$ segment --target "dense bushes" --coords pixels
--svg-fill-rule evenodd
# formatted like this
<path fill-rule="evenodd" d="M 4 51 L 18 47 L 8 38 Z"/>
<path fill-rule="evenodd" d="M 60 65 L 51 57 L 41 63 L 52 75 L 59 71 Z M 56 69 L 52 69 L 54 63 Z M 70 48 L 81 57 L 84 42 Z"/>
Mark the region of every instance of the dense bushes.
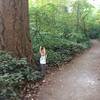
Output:
<path fill-rule="evenodd" d="M 51 3 L 48 3 L 42 6 L 34 6 L 31 5 L 30 10 L 30 33 L 31 33 L 33 48 L 35 57 L 34 55 L 34 57 L 39 64 L 39 56 L 40 58 L 39 52 L 39 48 L 40 46 L 44 46 L 46 47 L 48 56 L 47 57 L 47 64 L 51 66 L 52 65 L 58 65 L 59 63 L 63 63 L 64 61 L 68 61 L 77 53 L 79 53 L 84 50 L 84 49 L 89 47 L 89 41 L 85 34 L 80 31 L 80 33 L 75 30 L 76 29 L 75 18 L 71 12 L 69 14 L 67 7 Z"/>
<path fill-rule="evenodd" d="M 69 61 L 76 53 L 80 53 L 81 52 L 85 49 L 89 47 L 89 45 L 88 41 L 85 41 L 81 42 L 82 40 L 78 43 L 76 41 L 75 42 L 73 37 L 73 41 L 69 39 L 69 40 L 65 38 L 60 35 L 56 34 L 55 35 L 51 34 L 41 34 L 41 36 L 39 35 L 35 37 L 32 39 L 33 43 L 33 47 L 35 54 L 35 58 L 38 62 L 39 58 L 39 46 L 45 46 L 47 50 L 48 57 L 47 58 L 47 62 L 49 65 L 53 65 L 57 64 L 56 65 L 65 61 Z M 78 36 L 78 40 L 80 39 Z M 43 38 L 43 42 L 42 40 Z"/>
<path fill-rule="evenodd" d="M 67 7 L 63 7 L 59 5 L 51 4 L 53 3 L 49 3 L 43 6 L 36 6 L 36 7 L 31 5 L 30 10 L 30 32 L 32 37 L 33 49 L 35 53 L 35 58 L 38 62 L 39 58 L 39 46 L 45 46 L 47 50 L 48 54 L 48 59 L 47 57 L 48 64 L 57 64 L 66 60 L 69 60 L 69 58 L 73 57 L 71 56 L 78 52 L 82 51 L 83 49 L 88 47 L 89 43 L 88 41 L 89 41 L 86 37 L 84 33 L 79 33 L 75 32 L 75 30 L 76 26 L 73 26 L 73 17 L 71 17 L 71 12 L 70 14 L 67 10 L 66 11 Z"/>
<path fill-rule="evenodd" d="M 25 82 L 29 82 L 32 81 L 32 82 L 36 81 L 41 78 L 41 76 L 39 72 L 33 70 L 32 66 L 30 66 L 27 62 L 25 58 L 19 59 L 17 59 L 13 57 L 7 53 L 6 53 L 2 51 L 0 51 L 0 100 L 1 100 L 2 97 L 2 100 L 8 99 L 6 100 L 20 100 L 19 95 L 20 97 L 20 90 L 22 89 L 22 85 L 26 84 L 25 83 Z"/>
<path fill-rule="evenodd" d="M 90 38 L 93 39 L 95 39 L 100 38 L 100 25 L 94 27 L 92 27 L 88 33 Z"/>

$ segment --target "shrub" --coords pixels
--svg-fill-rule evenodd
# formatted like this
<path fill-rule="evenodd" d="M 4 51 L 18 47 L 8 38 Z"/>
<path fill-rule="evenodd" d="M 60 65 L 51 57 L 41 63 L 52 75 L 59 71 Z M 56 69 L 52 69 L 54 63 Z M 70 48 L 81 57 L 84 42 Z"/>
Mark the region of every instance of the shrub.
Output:
<path fill-rule="evenodd" d="M 25 58 L 17 59 L 13 57 L 9 54 L 5 52 L 1 51 L 0 52 L 0 97 L 2 98 L 6 98 L 8 100 L 20 100 L 19 95 L 20 97 L 20 91 L 25 82 L 30 82 L 30 81 L 34 82 L 37 81 L 37 80 L 42 78 L 39 72 L 33 70 L 32 66 L 31 66 L 28 64 L 26 59 Z"/>
<path fill-rule="evenodd" d="M 78 43 L 74 41 L 69 40 L 71 39 L 67 40 L 67 39 L 62 37 L 61 35 L 57 34 L 53 35 L 55 34 L 41 34 L 41 37 L 39 34 L 36 38 L 35 36 L 32 40 L 33 42 L 33 47 L 35 55 L 35 59 L 36 59 L 38 63 L 40 55 L 39 54 L 39 46 L 45 46 L 47 50 L 47 56 L 48 54 L 47 59 L 48 66 L 49 65 L 56 65 L 65 61 L 69 61 L 76 53 L 79 53 L 85 49 L 88 48 L 88 42 L 82 42 Z M 41 39 L 42 37 L 43 41 Z"/>
<path fill-rule="evenodd" d="M 44 5 L 38 6 L 40 5 L 35 6 L 30 3 L 30 6 L 31 4 L 29 11 L 30 9 L 30 31 L 32 39 L 33 48 L 34 52 L 34 58 L 35 58 L 37 63 L 39 63 L 39 57 L 40 59 L 39 51 L 39 47 L 41 46 L 45 46 L 47 50 L 48 57 L 47 58 L 47 62 L 49 65 L 53 64 L 53 65 L 61 63 L 64 61 L 69 61 L 72 57 L 73 56 L 77 53 L 79 53 L 89 46 L 89 43 L 87 37 L 86 39 L 86 34 L 81 33 L 82 30 L 80 28 L 80 32 L 78 33 L 75 32 L 76 25 L 75 27 L 73 21 L 74 21 L 73 17 L 71 18 L 72 14 L 67 11 L 67 8 L 60 6 L 50 3 Z M 59 16 L 57 15 L 60 14 Z"/>

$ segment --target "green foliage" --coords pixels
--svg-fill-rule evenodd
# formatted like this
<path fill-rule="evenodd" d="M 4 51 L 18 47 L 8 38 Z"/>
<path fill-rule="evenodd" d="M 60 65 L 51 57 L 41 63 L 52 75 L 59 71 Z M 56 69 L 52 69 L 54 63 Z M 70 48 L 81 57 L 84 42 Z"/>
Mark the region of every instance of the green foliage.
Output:
<path fill-rule="evenodd" d="M 89 37 L 92 39 L 95 39 L 100 38 L 100 27 L 99 27 L 95 26 L 97 27 L 92 27 L 90 31 L 89 29 L 88 35 L 89 33 Z"/>
<path fill-rule="evenodd" d="M 100 13 L 99 9 L 96 13 L 95 11 L 95 16 L 94 16 L 90 19 L 89 19 L 88 25 L 89 23 L 88 27 L 89 25 L 88 32 L 88 33 L 91 39 L 92 38 L 93 39 L 100 38 Z"/>
<path fill-rule="evenodd" d="M 32 82 L 36 81 L 41 78 L 40 73 L 33 70 L 32 66 L 30 66 L 27 62 L 25 58 L 17 59 L 13 57 L 7 53 L 2 51 L 0 51 L 0 97 L 7 98 L 7 100 L 20 100 L 19 95 L 20 97 L 20 91 L 25 82 L 29 82 L 32 81 Z"/>
<path fill-rule="evenodd" d="M 66 12 L 65 8 L 68 9 L 65 7 L 60 7 L 59 5 L 59 7 L 53 4 L 49 3 L 48 4 L 41 7 L 34 7 L 34 5 L 31 9 L 30 7 L 30 30 L 32 31 L 30 31 L 33 36 L 37 34 L 40 34 L 41 32 L 45 33 L 43 32 L 55 34 L 58 33 L 66 33 L 66 34 L 71 30 L 68 24 L 70 23 L 67 22 L 69 17 L 67 11 Z M 59 14 L 60 12 L 60 16 Z"/>
<path fill-rule="evenodd" d="M 81 43 L 86 41 L 87 40 L 84 34 L 85 33 L 79 33 L 81 32 L 77 33 L 73 32 L 71 33 L 67 36 L 67 40 L 68 38 L 69 40 L 74 42 L 77 43 Z"/>
<path fill-rule="evenodd" d="M 61 63 L 65 61 L 69 61 L 76 53 L 80 53 L 80 52 L 89 47 L 89 40 L 86 36 L 86 35 L 83 31 L 83 29 L 85 30 L 85 27 L 83 28 L 83 24 L 81 21 L 85 21 L 85 18 L 82 18 L 87 15 L 87 12 L 89 12 L 91 8 L 88 4 L 87 2 L 83 2 L 87 4 L 85 6 L 80 0 L 82 7 L 80 10 L 80 26 L 80 32 L 76 32 L 76 17 L 77 7 L 75 7 L 72 5 L 70 5 L 71 9 L 72 8 L 70 12 L 69 9 L 69 5 L 65 5 L 65 2 L 67 3 L 68 1 L 63 1 L 59 0 L 58 2 L 53 0 L 50 2 L 46 0 L 46 1 L 41 2 L 41 0 L 40 0 L 36 2 L 36 5 L 38 6 L 34 6 L 30 8 L 30 30 L 32 38 L 33 49 L 35 54 L 34 58 L 35 58 L 38 63 L 39 61 L 40 56 L 39 53 L 39 47 L 41 46 L 45 46 L 47 50 L 48 57 L 47 58 L 47 62 L 49 65 L 53 65 Z M 74 0 L 73 3 L 75 3 Z M 90 9 L 88 9 L 89 7 L 90 7 Z"/>
<path fill-rule="evenodd" d="M 37 36 L 32 39 L 33 43 L 33 47 L 35 55 L 35 58 L 38 62 L 39 58 L 39 55 L 40 57 L 39 52 L 39 46 L 45 46 L 47 50 L 47 56 L 48 54 L 47 59 L 48 66 L 49 65 L 57 65 L 65 61 L 67 61 L 71 60 L 73 56 L 77 53 L 80 53 L 85 49 L 89 47 L 89 43 L 87 42 L 83 42 L 85 41 L 78 43 L 75 41 L 68 40 L 61 35 L 59 34 L 60 35 L 56 34 L 55 35 L 51 34 L 42 34 L 41 36 Z M 83 41 L 81 39 L 80 40 L 78 36 L 77 40 Z M 41 38 L 44 40 L 43 42 L 41 39 Z M 76 39 L 76 37 L 74 38 Z"/>

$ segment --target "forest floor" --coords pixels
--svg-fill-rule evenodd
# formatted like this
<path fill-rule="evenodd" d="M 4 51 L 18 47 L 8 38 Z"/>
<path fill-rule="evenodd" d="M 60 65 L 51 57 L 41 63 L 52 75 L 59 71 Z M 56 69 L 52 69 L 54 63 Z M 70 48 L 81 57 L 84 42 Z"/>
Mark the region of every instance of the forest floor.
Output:
<path fill-rule="evenodd" d="M 80 55 L 73 60 L 69 63 L 67 64 L 63 64 L 60 70 L 61 71 L 55 72 L 57 73 L 52 73 L 45 78 L 46 82 L 42 84 L 39 91 L 37 100 L 100 100 L 100 42 L 96 40 L 94 40 L 92 41 L 93 45 L 91 49 L 86 51 L 85 52 L 83 55 Z"/>

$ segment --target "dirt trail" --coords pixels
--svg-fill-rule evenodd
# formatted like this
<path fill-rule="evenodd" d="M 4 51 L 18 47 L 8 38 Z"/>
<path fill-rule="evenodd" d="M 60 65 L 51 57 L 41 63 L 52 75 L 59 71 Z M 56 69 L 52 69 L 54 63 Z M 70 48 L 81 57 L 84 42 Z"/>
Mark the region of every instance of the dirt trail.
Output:
<path fill-rule="evenodd" d="M 38 100 L 100 100 L 100 42 L 96 40 L 93 40 L 93 44 L 92 48 L 81 56 L 75 59 L 69 64 L 65 64 L 66 68 L 64 68 L 60 71 L 55 74 L 55 73 L 49 76 L 48 82 L 43 85 L 40 90 Z"/>

